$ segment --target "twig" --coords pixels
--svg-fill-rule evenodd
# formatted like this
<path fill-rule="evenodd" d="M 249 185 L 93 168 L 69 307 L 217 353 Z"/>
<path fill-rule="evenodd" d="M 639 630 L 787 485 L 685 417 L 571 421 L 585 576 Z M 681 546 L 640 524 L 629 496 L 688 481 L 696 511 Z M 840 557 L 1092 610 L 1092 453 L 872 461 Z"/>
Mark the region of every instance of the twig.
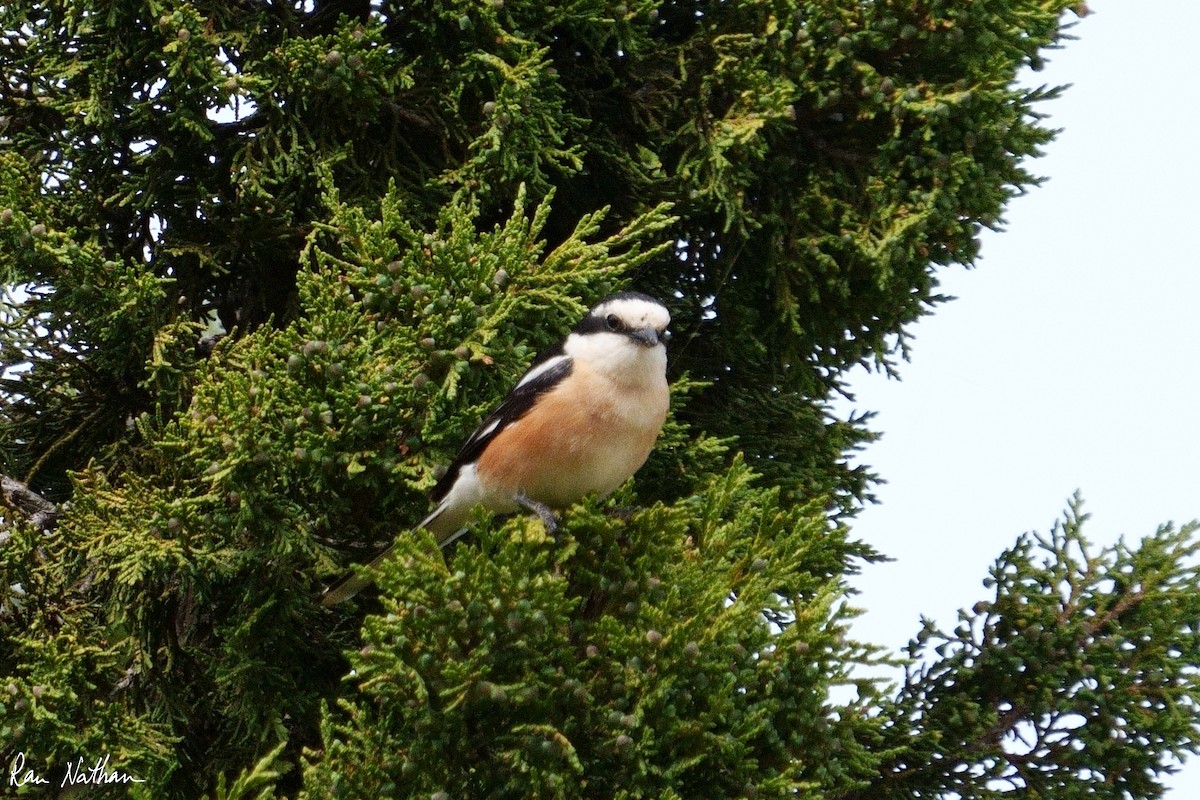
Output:
<path fill-rule="evenodd" d="M 73 429 L 65 434 L 50 445 L 41 455 L 26 474 L 25 479 L 26 483 L 32 482 L 34 477 L 48 461 L 54 455 L 62 448 L 70 443 L 87 428 L 87 426 L 106 410 L 104 406 L 100 406 L 91 412 Z M 34 493 L 34 496 L 48 503 L 49 502 Z M 28 493 L 28 488 L 18 482 Z"/>

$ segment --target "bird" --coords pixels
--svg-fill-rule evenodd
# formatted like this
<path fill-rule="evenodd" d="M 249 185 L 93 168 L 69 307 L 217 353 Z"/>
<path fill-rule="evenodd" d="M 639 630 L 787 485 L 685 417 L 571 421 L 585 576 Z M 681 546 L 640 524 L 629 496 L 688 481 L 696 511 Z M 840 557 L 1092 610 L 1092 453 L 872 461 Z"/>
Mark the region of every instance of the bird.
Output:
<path fill-rule="evenodd" d="M 589 495 L 607 496 L 644 465 L 661 431 L 668 412 L 669 393 L 666 375 L 670 314 L 664 305 L 653 297 L 631 290 L 606 296 L 594 306 L 560 343 L 539 355 L 508 394 L 470 436 L 429 495 L 436 506 L 416 527 L 429 530 L 442 548 L 461 536 L 472 510 L 479 505 L 499 514 L 525 509 L 537 515 L 551 534 L 558 527 L 554 509 L 562 509 Z M 371 582 L 370 574 L 394 554 L 394 543 L 370 561 L 368 572 L 351 572 L 326 590 L 320 602 L 327 608 L 351 598 Z"/>

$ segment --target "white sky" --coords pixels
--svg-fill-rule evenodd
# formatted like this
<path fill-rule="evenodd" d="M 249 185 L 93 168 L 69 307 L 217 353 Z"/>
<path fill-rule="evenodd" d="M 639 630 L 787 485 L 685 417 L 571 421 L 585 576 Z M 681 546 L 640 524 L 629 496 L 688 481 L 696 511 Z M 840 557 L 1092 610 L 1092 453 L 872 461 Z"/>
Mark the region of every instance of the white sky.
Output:
<path fill-rule="evenodd" d="M 1084 531 L 1094 544 L 1110 544 L 1123 534 L 1134 543 L 1164 522 L 1200 519 L 1200 261 L 1195 251 L 1200 225 L 1200 126 L 1193 57 L 1200 16 L 1198 0 L 1093 0 L 1090 15 L 1074 27 L 1075 36 L 1029 84 L 1073 84 L 1062 98 L 1042 105 L 1052 127 L 1064 129 L 1030 170 L 1050 180 L 1010 204 L 1005 233 L 985 236 L 979 267 L 944 271 L 942 292 L 959 297 L 917 324 L 912 362 L 901 366 L 901 382 L 862 372 L 852 380 L 856 409 L 879 411 L 873 427 L 886 435 L 860 455 L 887 483 L 876 490 L 881 503 L 862 511 L 854 533 L 899 561 L 869 567 L 856 583 L 866 614 L 855 623 L 856 637 L 900 649 L 917 630 L 920 613 L 952 630 L 958 610 L 990 595 L 981 585 L 990 564 L 1022 531 L 1048 531 L 1078 487 L 1092 518 Z M 1200 798 L 1200 758 L 1168 780 L 1168 800 Z"/>

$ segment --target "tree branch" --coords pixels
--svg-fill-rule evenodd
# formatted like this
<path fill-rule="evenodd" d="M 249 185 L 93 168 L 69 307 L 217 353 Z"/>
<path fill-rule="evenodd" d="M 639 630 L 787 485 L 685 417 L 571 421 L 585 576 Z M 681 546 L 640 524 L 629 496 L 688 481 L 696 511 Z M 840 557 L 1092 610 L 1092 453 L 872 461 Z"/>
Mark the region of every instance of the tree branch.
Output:
<path fill-rule="evenodd" d="M 47 500 L 17 480 L 0 474 L 0 496 L 6 506 L 20 511 L 29 517 L 29 523 L 42 530 L 50 530 L 55 526 L 59 512 L 58 506 Z"/>

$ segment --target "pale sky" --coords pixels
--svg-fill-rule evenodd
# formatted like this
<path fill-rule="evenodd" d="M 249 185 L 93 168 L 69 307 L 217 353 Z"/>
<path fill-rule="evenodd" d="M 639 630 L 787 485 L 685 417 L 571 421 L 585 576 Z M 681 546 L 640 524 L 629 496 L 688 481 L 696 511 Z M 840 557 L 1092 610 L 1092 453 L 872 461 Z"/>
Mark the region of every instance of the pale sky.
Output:
<path fill-rule="evenodd" d="M 886 435 L 859 456 L 888 482 L 876 489 L 881 504 L 865 508 L 854 525 L 854 533 L 898 561 L 869 567 L 855 583 L 865 615 L 854 624 L 856 637 L 899 649 L 918 630 L 921 613 L 953 630 L 957 611 L 991 595 L 981 584 L 991 562 L 1025 530 L 1048 531 L 1078 488 L 1092 517 L 1083 530 L 1094 544 L 1110 544 L 1122 535 L 1134 543 L 1170 520 L 1177 525 L 1200 517 L 1200 265 L 1195 248 L 1200 225 L 1200 127 L 1193 56 L 1200 19 L 1199 0 L 1088 0 L 1093 13 L 1074 27 L 1074 36 L 1028 84 L 1073 84 L 1063 97 L 1042 105 L 1052 127 L 1064 129 L 1042 157 L 1027 165 L 1049 181 L 1010 203 L 1005 232 L 985 236 L 978 268 L 942 271 L 942 292 L 958 297 L 916 325 L 912 362 L 900 365 L 901 382 L 862 372 L 850 382 L 857 401 L 844 407 L 879 411 L 873 427 Z M 1167 800 L 1200 799 L 1200 758 L 1168 780 Z"/>

